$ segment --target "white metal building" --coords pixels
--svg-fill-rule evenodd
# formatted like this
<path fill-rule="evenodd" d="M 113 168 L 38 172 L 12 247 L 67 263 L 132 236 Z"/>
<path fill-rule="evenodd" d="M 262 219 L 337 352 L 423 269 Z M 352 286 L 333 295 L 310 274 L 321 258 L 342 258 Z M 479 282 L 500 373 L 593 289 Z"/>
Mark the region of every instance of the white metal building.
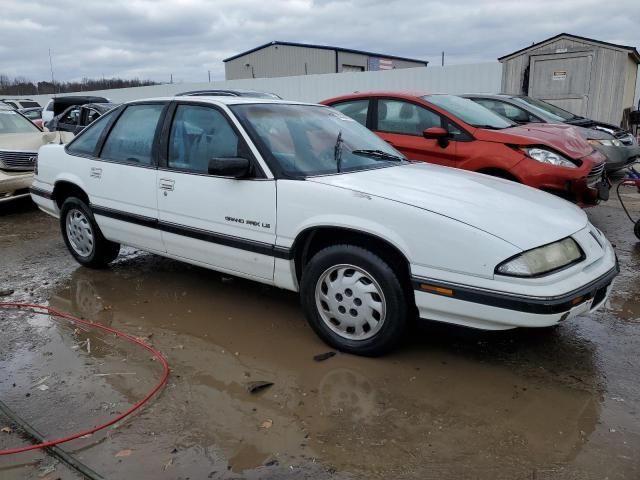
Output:
<path fill-rule="evenodd" d="M 510 94 L 523 94 L 548 101 L 577 115 L 615 124 L 620 124 L 625 109 L 633 107 L 640 54 L 635 47 L 615 44 L 563 33 L 497 59 L 503 64 L 502 79 L 502 92 Z"/>
<path fill-rule="evenodd" d="M 274 41 L 228 58 L 224 60 L 225 66 L 225 78 L 229 80 L 253 78 L 267 78 L 317 74 L 371 71 L 426 67 L 429 62 L 421 60 L 330 46 Z"/>

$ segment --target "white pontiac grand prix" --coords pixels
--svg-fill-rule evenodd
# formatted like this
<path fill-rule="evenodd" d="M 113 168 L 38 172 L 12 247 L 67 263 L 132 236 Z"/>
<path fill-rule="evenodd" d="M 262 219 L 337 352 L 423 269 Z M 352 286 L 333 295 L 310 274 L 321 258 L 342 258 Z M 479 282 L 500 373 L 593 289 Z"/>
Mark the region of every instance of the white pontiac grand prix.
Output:
<path fill-rule="evenodd" d="M 619 268 L 611 244 L 579 208 L 554 196 L 509 181 L 450 168 L 406 161 L 398 152 L 361 125 L 330 107 L 282 101 L 227 97 L 175 97 L 131 102 L 106 114 L 68 144 L 41 147 L 31 196 L 42 210 L 59 218 L 65 244 L 78 262 L 88 267 L 103 267 L 116 258 L 121 244 L 298 292 L 308 321 L 320 337 L 337 349 L 364 355 L 378 355 L 396 344 L 411 317 L 492 330 L 550 326 L 603 305 Z"/>

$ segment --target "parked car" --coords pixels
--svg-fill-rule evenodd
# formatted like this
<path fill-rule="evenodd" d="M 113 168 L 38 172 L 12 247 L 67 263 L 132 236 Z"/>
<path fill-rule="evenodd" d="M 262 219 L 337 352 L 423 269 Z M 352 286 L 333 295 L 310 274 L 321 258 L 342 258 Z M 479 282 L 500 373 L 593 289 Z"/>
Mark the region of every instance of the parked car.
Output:
<path fill-rule="evenodd" d="M 300 293 L 306 317 L 317 334 L 336 349 L 364 355 L 378 355 L 397 344 L 411 316 L 492 330 L 549 326 L 598 308 L 605 302 L 618 269 L 615 254 L 608 241 L 579 208 L 552 195 L 490 176 L 406 160 L 398 151 L 346 115 L 326 106 L 237 97 L 199 98 L 177 97 L 130 102 L 104 115 L 76 137 L 69 145 L 47 145 L 40 150 L 31 196 L 42 210 L 60 219 L 61 233 L 71 254 L 81 265 L 100 268 L 115 260 L 122 244 Z"/>
<path fill-rule="evenodd" d="M 68 141 L 74 136 L 67 134 L 63 135 L 43 132 L 28 119 L 14 109 L 0 109 L 0 203 L 29 195 L 29 188 L 31 184 L 38 150 L 41 146 L 53 142 L 58 143 Z"/>
<path fill-rule="evenodd" d="M 68 107 L 64 112 L 54 118 L 49 123 L 47 128 L 51 131 L 68 131 L 77 134 L 81 131 L 88 125 L 110 110 L 120 105 L 112 103 L 91 103 L 86 105 L 72 106 Z"/>
<path fill-rule="evenodd" d="M 537 123 L 566 124 L 573 125 L 592 146 L 607 157 L 606 170 L 611 171 L 619 170 L 640 159 L 640 146 L 632 134 L 616 126 L 587 119 L 573 114 L 547 102 L 526 96 L 470 94 L 463 96 L 480 104 L 498 114 L 520 124 Z"/>
<path fill-rule="evenodd" d="M 570 126 L 540 124 L 521 126 L 492 112 L 473 101 L 456 96 L 440 94 L 426 95 L 394 92 L 352 94 L 320 102 L 332 106 L 369 128 L 412 160 L 417 160 L 479 172 L 511 180 L 552 193 L 583 206 L 593 205 L 608 198 L 609 184 L 603 177 L 605 157 L 597 151 Z"/>
<path fill-rule="evenodd" d="M 9 106 L 14 109 L 18 109 L 34 107 L 42 107 L 39 103 L 31 99 L 2 99 L 0 102 L 5 104 Z"/>
<path fill-rule="evenodd" d="M 44 127 L 48 128 L 48 124 L 55 116 L 59 115 L 71 106 L 81 105 L 91 103 L 111 103 L 107 98 L 95 96 L 64 96 L 62 97 L 55 97 L 49 100 L 43 111 L 42 115 Z"/>
<path fill-rule="evenodd" d="M 241 89 L 208 89 L 202 90 L 190 91 L 179 93 L 175 96 L 227 96 L 246 97 L 270 99 L 281 99 L 281 97 L 273 93 Z"/>
<path fill-rule="evenodd" d="M 34 123 L 39 129 L 43 129 L 42 114 L 42 107 L 30 107 L 28 108 L 22 108 L 18 110 L 19 112 Z"/>

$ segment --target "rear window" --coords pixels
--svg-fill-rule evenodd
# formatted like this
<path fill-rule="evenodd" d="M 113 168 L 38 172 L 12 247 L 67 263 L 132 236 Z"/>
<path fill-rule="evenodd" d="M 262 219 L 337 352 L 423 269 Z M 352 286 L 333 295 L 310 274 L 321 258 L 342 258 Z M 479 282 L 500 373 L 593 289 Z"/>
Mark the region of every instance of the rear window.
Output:
<path fill-rule="evenodd" d="M 29 108 L 36 107 L 40 107 L 40 104 L 34 101 L 20 101 L 22 108 Z"/>

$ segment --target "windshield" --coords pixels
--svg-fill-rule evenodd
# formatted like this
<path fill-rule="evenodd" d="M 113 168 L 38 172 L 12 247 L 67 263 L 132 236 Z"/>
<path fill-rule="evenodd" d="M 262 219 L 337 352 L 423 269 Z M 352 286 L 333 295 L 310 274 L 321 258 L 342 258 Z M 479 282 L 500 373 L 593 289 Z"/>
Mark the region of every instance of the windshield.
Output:
<path fill-rule="evenodd" d="M 40 131 L 33 123 L 14 111 L 4 111 L 0 111 L 0 134 L 32 133 L 38 133 Z"/>
<path fill-rule="evenodd" d="M 265 103 L 259 104 L 233 105 L 231 108 L 243 124 L 258 140 L 257 145 L 264 157 L 275 162 L 278 168 L 288 176 L 294 177 L 320 175 L 392 166 L 405 161 L 400 153 L 356 121 L 336 110 L 324 106 Z"/>
<path fill-rule="evenodd" d="M 487 108 L 469 99 L 451 95 L 427 95 L 422 98 L 454 115 L 466 123 L 477 128 L 498 129 L 505 129 L 516 125 L 515 123 L 498 115 Z"/>
<path fill-rule="evenodd" d="M 521 103 L 538 110 L 541 111 L 548 116 L 554 117 L 554 120 L 562 122 L 578 118 L 577 116 L 569 112 L 547 102 L 529 97 L 514 97 L 513 100 Z"/>

